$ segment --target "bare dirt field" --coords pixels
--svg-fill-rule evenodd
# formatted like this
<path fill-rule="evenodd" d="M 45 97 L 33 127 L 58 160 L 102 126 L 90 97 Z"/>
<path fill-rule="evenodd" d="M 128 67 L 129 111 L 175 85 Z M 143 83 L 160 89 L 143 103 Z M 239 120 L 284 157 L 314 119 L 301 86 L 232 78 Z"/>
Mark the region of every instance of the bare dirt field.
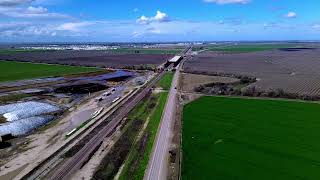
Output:
<path fill-rule="evenodd" d="M 255 76 L 258 80 L 257 82 L 251 85 L 256 87 L 265 91 L 272 89 L 282 89 L 287 92 L 292 93 L 296 93 L 302 95 L 320 95 L 320 49 L 298 49 L 294 51 L 282 50 L 276 50 L 259 52 L 245 53 L 234 53 L 230 54 L 215 52 L 203 52 L 185 63 L 185 71 L 189 72 L 205 74 L 215 74 L 217 73 Z"/>
<path fill-rule="evenodd" d="M 194 89 L 199 86 L 204 84 L 215 83 L 234 83 L 239 81 L 239 79 L 227 77 L 216 76 L 212 76 L 196 74 L 183 73 L 182 76 L 181 83 L 182 91 L 187 92 L 194 92 Z"/>
<path fill-rule="evenodd" d="M 98 66 L 105 67 L 120 68 L 128 66 L 139 65 L 151 64 L 158 65 L 164 63 L 168 59 L 172 57 L 172 55 L 158 54 L 113 54 L 107 51 L 99 51 L 95 50 L 89 51 L 82 51 L 67 50 L 63 51 L 54 51 L 34 52 L 30 52 L 11 54 L 0 54 L 0 59 L 4 60 L 25 61 L 47 63 L 60 64 L 76 65 L 89 66 Z"/>

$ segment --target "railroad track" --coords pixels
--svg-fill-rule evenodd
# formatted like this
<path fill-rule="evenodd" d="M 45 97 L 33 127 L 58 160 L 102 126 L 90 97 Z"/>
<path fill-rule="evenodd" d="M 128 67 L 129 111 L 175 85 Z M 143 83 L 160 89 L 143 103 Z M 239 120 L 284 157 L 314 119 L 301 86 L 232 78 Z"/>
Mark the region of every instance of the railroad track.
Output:
<path fill-rule="evenodd" d="M 92 138 L 73 156 L 59 167 L 53 174 L 50 179 L 54 180 L 58 180 L 67 179 L 75 172 L 79 169 L 88 161 L 90 157 L 99 147 L 103 141 L 105 137 L 109 136 L 131 110 L 144 98 L 154 85 L 161 79 L 165 72 L 166 71 L 162 72 L 154 79 L 142 90 L 138 94 L 122 107 L 114 118 L 102 129 Z"/>
<path fill-rule="evenodd" d="M 109 117 L 116 113 L 117 113 L 117 112 L 119 108 L 123 108 L 127 103 L 128 105 L 128 101 L 132 101 L 132 97 L 136 96 L 137 92 L 139 94 L 144 91 L 138 90 L 119 102 L 119 104 L 118 104 L 106 112 L 105 112 L 92 124 L 87 128 L 81 132 L 75 137 L 68 142 L 55 152 L 40 163 L 32 170 L 26 174 L 21 177 L 22 180 L 28 180 L 41 179 L 45 177 L 53 168 L 63 161 L 63 155 L 70 149 L 78 143 L 74 142 L 79 139 L 78 136 L 81 139 L 86 137 L 88 134 L 86 134 L 89 130 L 89 135 L 96 128 L 103 122 L 108 120 L 105 116 Z M 153 81 L 158 81 L 161 77 L 163 74 L 159 74 L 159 75 L 148 83 L 146 87 L 143 87 L 143 89 L 150 87 L 156 83 Z M 113 120 L 108 123 L 110 123 L 114 122 L 114 118 L 110 118 Z M 118 113 L 118 114 L 122 113 L 123 112 Z"/>
<path fill-rule="evenodd" d="M 115 129 L 119 125 L 122 120 L 147 94 L 156 83 L 162 78 L 166 71 L 160 73 L 143 88 L 142 90 L 138 91 L 134 97 L 130 97 L 121 106 L 115 110 L 110 114 L 111 116 L 117 112 L 110 122 L 88 141 L 77 153 L 65 162 L 57 169 L 53 173 L 53 175 L 48 179 L 56 180 L 67 179 L 75 172 L 83 166 L 90 158 L 93 153 L 99 148 L 105 137 L 109 136 Z M 62 148 L 59 150 L 37 166 L 37 167 L 22 178 L 27 180 L 34 179 L 40 179 L 50 172 L 54 168 L 51 166 L 56 166 L 62 162 L 61 156 L 67 151 Z M 72 145 L 71 141 L 68 145 Z M 40 172 L 36 173 L 41 168 Z M 189 48 L 185 52 L 191 49 Z M 167 68 L 169 68 L 174 65 L 172 65 Z"/>
<path fill-rule="evenodd" d="M 20 178 L 23 180 L 29 180 L 40 179 L 44 177 L 50 170 L 62 161 L 62 156 L 69 150 L 78 143 L 77 142 L 76 140 L 85 138 L 88 134 L 85 133 L 89 133 L 89 134 L 103 122 L 108 120 L 104 117 L 106 116 L 108 117 L 115 113 L 119 107 L 120 107 L 137 92 L 133 91 L 121 100 L 120 100 L 118 104 L 115 105 L 99 115 L 96 120 L 86 128 L 78 133 L 73 136 L 75 137 L 71 137 L 69 141 L 48 157 L 40 163 L 32 170 L 25 175 L 24 175 Z"/>

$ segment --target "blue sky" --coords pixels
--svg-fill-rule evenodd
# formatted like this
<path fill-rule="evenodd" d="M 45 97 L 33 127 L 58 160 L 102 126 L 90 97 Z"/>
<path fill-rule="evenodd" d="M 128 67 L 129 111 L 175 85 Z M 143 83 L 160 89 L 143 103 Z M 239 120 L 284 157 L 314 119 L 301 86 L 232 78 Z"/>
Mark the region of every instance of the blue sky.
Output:
<path fill-rule="evenodd" d="M 320 0 L 314 0 L 189 0 L 124 0 L 120 1 L 110 0 L 16 0 L 0 0 L 0 42 L 59 42 L 76 41 L 109 42 L 113 41 L 122 42 L 161 41 L 204 41 L 259 40 L 320 40 Z"/>

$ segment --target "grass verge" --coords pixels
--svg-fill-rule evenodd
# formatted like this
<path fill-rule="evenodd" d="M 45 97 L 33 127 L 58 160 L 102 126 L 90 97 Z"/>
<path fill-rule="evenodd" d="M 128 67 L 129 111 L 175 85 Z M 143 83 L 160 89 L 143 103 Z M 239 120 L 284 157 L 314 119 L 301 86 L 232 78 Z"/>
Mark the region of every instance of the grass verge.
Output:
<path fill-rule="evenodd" d="M 154 139 L 153 135 L 158 130 L 156 129 L 159 124 L 159 119 L 161 119 L 162 107 L 166 99 L 167 93 L 160 93 L 158 94 L 152 94 L 147 97 L 141 102 L 129 113 L 126 126 L 122 129 L 123 133 L 119 140 L 115 144 L 112 148 L 109 153 L 102 161 L 97 171 L 94 175 L 93 179 L 112 179 L 116 174 L 121 166 L 129 156 L 129 160 L 130 159 L 135 148 L 138 147 L 143 150 L 140 152 L 150 152 L 152 148 L 152 143 L 150 147 L 150 140 Z M 141 143 L 141 141 L 136 142 L 139 133 L 143 128 L 144 123 L 146 122 L 149 117 L 150 120 L 147 128 L 150 133 L 146 137 L 145 135 L 140 139 L 144 139 L 146 143 Z M 137 164 L 137 167 L 141 167 L 142 170 L 144 166 Z M 143 153 L 143 158 L 148 155 Z"/>
<path fill-rule="evenodd" d="M 183 139 L 182 144 L 183 154 L 182 179 L 205 179 L 209 177 L 213 179 L 263 180 L 276 179 L 320 179 L 320 157 L 319 131 L 320 123 L 318 115 L 320 104 L 290 101 L 249 99 L 218 97 L 203 97 L 185 106 L 183 112 Z"/>
<path fill-rule="evenodd" d="M 120 180 L 133 179 L 143 179 L 145 171 L 147 167 L 152 150 L 153 145 L 161 119 L 163 110 L 165 106 L 168 95 L 168 92 L 164 92 L 157 95 L 158 97 L 158 102 L 154 110 L 149 117 L 150 120 L 147 127 L 144 132 L 141 138 L 134 146 L 131 150 L 126 161 L 123 169 L 119 178 Z"/>
<path fill-rule="evenodd" d="M 172 81 L 174 74 L 173 72 L 167 72 L 163 77 L 157 84 L 156 87 L 159 87 L 163 89 L 164 90 L 169 90 L 171 86 Z"/>
<path fill-rule="evenodd" d="M 97 71 L 100 69 L 89 67 L 70 66 L 62 65 L 57 65 L 41 64 L 27 63 L 23 62 L 5 61 L 0 61 L 0 82 L 13 81 L 26 79 L 39 78 L 48 77 L 61 76 L 70 74 L 74 74 L 92 72 Z"/>

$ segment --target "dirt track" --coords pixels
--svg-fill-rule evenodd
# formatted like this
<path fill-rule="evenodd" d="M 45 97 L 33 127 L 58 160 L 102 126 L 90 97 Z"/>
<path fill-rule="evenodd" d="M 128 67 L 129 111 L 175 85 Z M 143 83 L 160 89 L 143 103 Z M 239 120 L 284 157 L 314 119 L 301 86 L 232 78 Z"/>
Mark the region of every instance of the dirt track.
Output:
<path fill-rule="evenodd" d="M 291 93 L 297 93 L 303 95 L 320 95 L 320 61 L 319 57 L 320 53 L 320 49 L 309 49 L 311 50 L 289 51 L 282 51 L 278 50 L 250 53 L 230 54 L 226 54 L 214 52 L 205 52 L 196 56 L 196 57 L 191 60 L 186 62 L 185 67 L 185 71 L 189 72 L 212 73 L 235 74 L 255 76 L 260 80 L 253 85 L 263 90 L 275 89 L 280 88 Z"/>

